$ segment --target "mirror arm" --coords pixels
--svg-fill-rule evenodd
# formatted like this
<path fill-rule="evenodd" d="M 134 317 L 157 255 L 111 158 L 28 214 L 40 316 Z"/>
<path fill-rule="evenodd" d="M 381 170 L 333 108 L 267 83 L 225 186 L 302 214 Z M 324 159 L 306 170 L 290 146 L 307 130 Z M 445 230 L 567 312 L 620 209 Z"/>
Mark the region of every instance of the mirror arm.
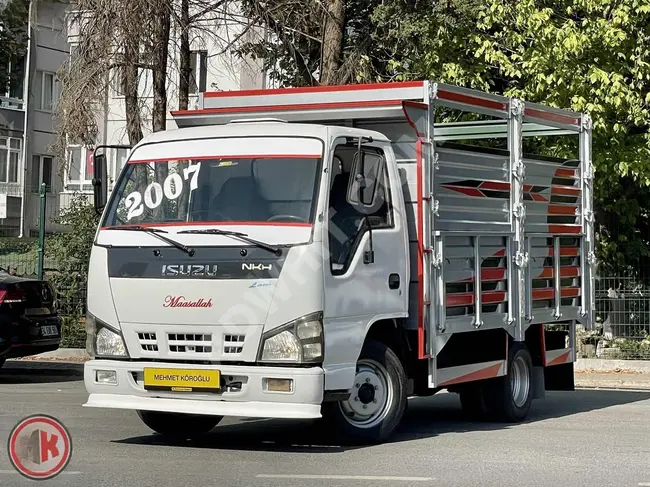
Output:
<path fill-rule="evenodd" d="M 366 215 L 364 218 L 368 231 L 369 237 L 369 250 L 364 251 L 363 263 L 367 265 L 367 264 L 374 263 L 374 252 L 372 236 L 372 224 L 370 221 L 370 216 Z"/>

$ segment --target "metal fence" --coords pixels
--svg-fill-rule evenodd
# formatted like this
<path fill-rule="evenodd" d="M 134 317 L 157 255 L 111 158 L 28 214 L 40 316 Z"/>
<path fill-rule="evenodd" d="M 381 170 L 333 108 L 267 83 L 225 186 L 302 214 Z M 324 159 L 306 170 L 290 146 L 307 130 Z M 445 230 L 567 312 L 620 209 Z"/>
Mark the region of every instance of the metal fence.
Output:
<path fill-rule="evenodd" d="M 0 271 L 13 275 L 39 279 L 43 268 L 42 276 L 52 284 L 57 293 L 60 309 L 64 322 L 62 346 L 84 347 L 83 319 L 85 315 L 86 288 L 85 269 L 87 263 L 80 263 L 79 277 L 70 272 L 70 260 L 75 256 L 67 256 L 58 238 L 76 230 L 61 222 L 61 216 L 75 201 L 79 201 L 80 195 L 68 193 L 54 193 L 47 191 L 41 195 L 32 188 L 27 188 L 23 201 L 16 188 L 0 188 L 4 193 L 0 198 L 2 202 L 6 197 L 6 208 L 0 219 Z M 39 232 L 44 233 L 43 244 L 43 262 L 39 264 Z M 40 217 L 44 209 L 44 218 Z M 20 218 L 21 212 L 25 218 Z M 41 208 L 43 201 L 45 206 Z"/>
<path fill-rule="evenodd" d="M 592 331 L 581 330 L 579 334 L 579 356 L 586 358 L 594 358 L 650 360 L 650 286 L 644 284 L 642 279 L 629 273 L 613 276 L 599 276 L 596 280 L 596 329 Z"/>

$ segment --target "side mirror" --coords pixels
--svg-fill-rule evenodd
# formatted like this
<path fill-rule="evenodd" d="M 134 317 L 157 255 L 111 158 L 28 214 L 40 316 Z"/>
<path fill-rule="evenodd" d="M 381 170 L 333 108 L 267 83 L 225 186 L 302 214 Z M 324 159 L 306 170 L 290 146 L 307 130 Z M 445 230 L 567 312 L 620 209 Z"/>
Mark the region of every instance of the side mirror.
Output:
<path fill-rule="evenodd" d="M 380 180 L 380 176 L 383 172 L 385 161 L 381 155 L 370 152 L 359 151 L 355 155 L 351 170 L 347 196 L 347 200 L 352 206 L 373 207 L 377 197 Z"/>
<path fill-rule="evenodd" d="M 99 213 L 103 210 L 107 203 L 108 179 L 106 157 L 104 153 L 100 154 L 99 155 L 96 149 L 93 155 L 93 179 L 92 181 L 94 197 L 94 202 L 95 210 Z"/>

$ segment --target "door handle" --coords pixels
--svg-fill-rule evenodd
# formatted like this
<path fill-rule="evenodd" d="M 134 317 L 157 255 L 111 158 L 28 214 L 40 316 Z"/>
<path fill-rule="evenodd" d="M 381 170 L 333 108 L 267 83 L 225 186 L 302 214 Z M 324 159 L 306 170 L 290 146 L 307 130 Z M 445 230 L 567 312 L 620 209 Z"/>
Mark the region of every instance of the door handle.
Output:
<path fill-rule="evenodd" d="M 400 286 L 400 278 L 398 274 L 394 273 L 393 273 L 389 275 L 388 282 L 389 289 L 393 289 L 391 290 L 398 289 Z"/>

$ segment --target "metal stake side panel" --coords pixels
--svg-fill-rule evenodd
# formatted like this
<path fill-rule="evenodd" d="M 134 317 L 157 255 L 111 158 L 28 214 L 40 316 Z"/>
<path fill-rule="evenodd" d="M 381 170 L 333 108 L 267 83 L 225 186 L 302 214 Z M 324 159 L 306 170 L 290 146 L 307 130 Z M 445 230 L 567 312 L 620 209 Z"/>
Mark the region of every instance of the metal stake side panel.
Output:
<path fill-rule="evenodd" d="M 582 195 L 582 207 L 583 245 L 581 255 L 582 260 L 581 285 L 581 321 L 588 330 L 593 330 L 595 326 L 595 288 L 594 283 L 596 258 L 595 254 L 593 196 L 594 167 L 592 160 L 592 122 L 589 115 L 583 115 L 582 120 L 580 138 L 581 181 Z"/>
<path fill-rule="evenodd" d="M 524 341 L 524 321 L 526 313 L 526 304 L 527 288 L 526 271 L 528 260 L 526 249 L 524 222 L 526 217 L 526 209 L 523 202 L 524 194 L 524 189 L 525 168 L 522 155 L 522 145 L 523 103 L 519 100 L 512 98 L 510 108 L 510 117 L 508 121 L 508 145 L 510 152 L 510 165 L 511 217 L 513 237 L 510 249 L 512 254 L 508 255 L 509 261 L 514 263 L 510 277 L 509 288 L 511 292 L 509 323 L 514 325 L 514 337 L 516 341 Z"/>

